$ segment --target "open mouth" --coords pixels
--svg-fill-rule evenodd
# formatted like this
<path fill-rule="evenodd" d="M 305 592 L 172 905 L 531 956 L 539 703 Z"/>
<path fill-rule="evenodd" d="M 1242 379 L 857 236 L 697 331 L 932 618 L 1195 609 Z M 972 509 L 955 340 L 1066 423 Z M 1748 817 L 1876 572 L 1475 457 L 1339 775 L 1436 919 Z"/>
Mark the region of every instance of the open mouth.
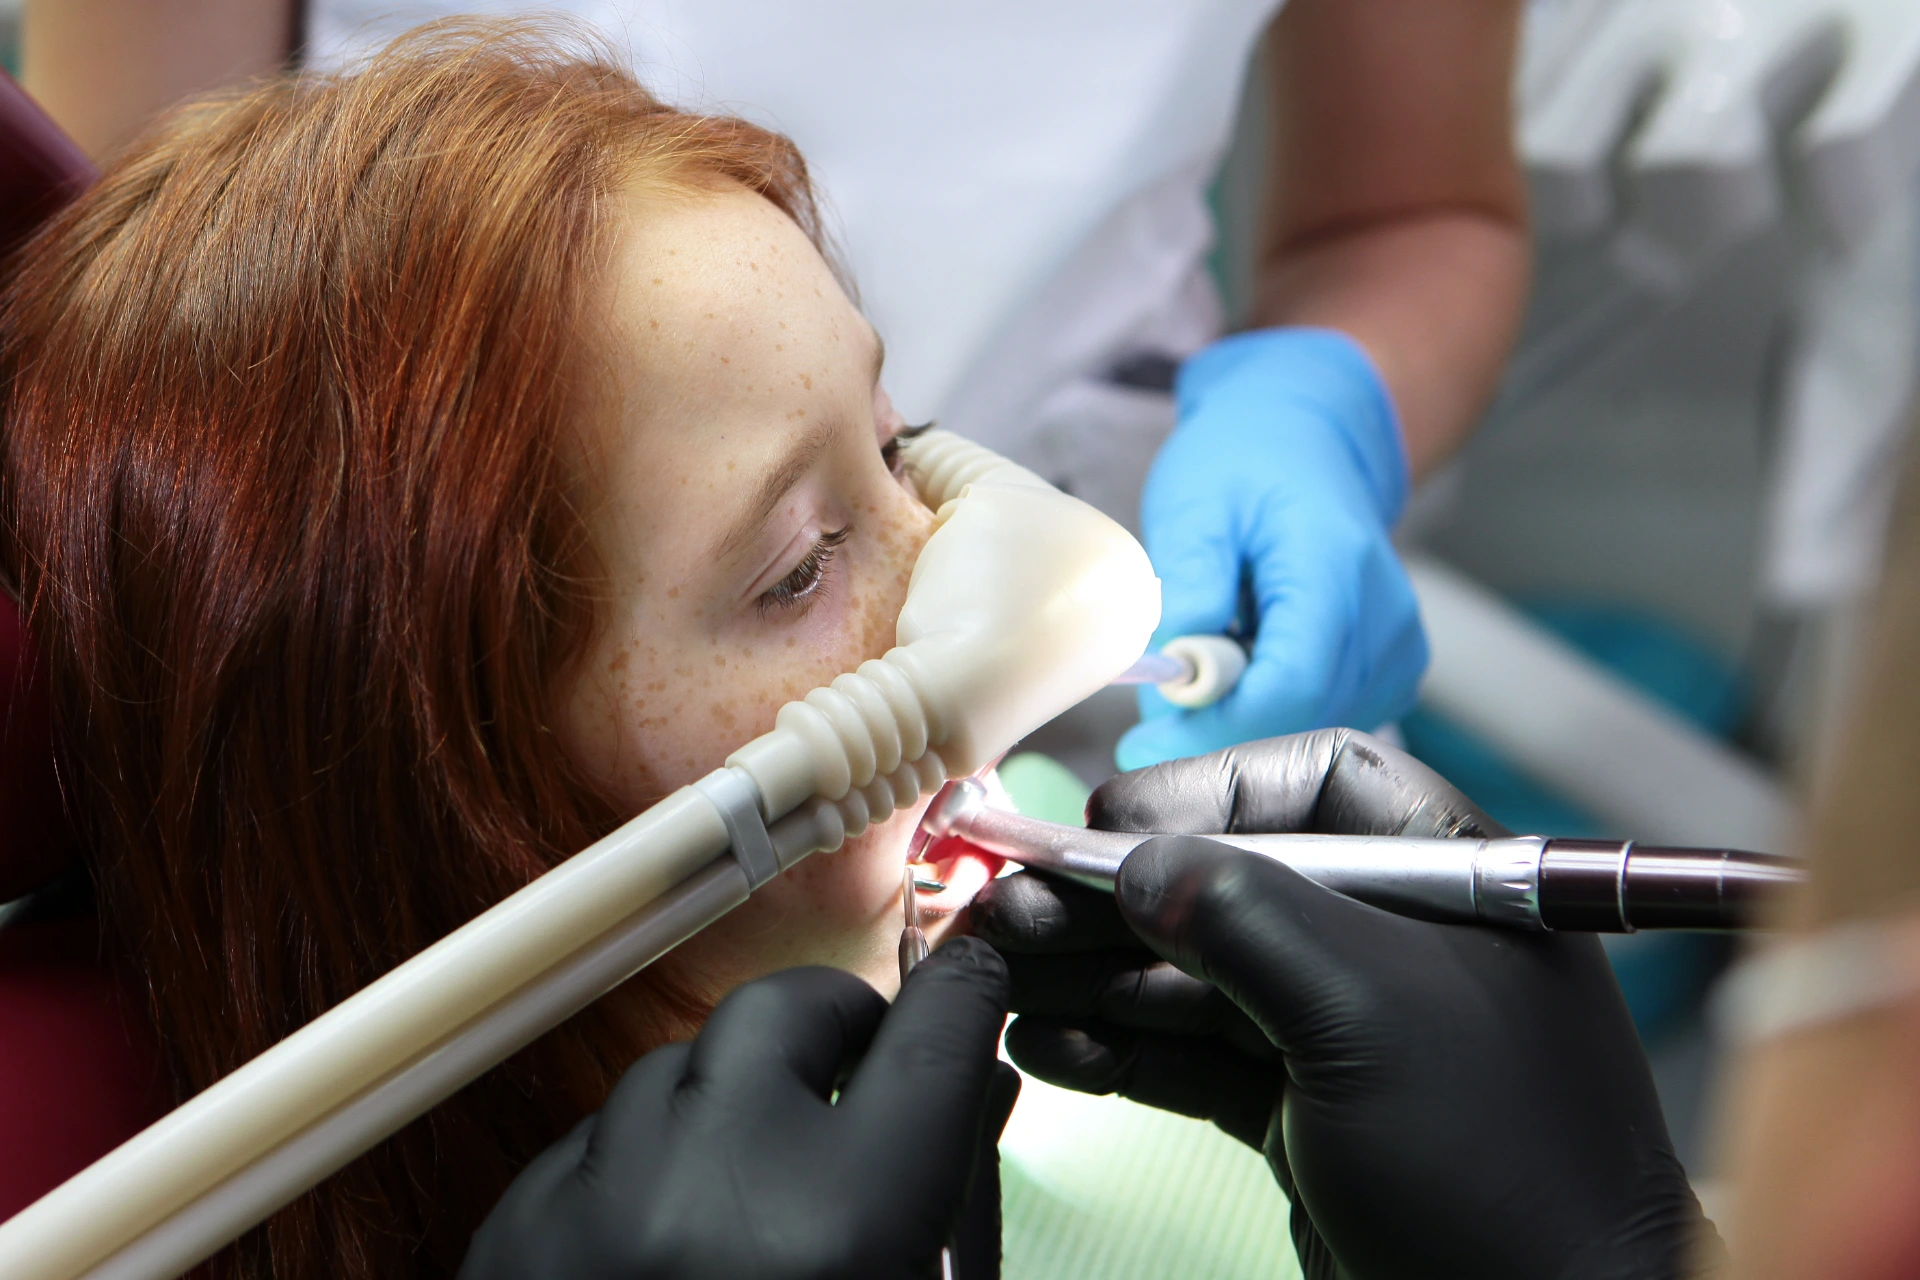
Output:
<path fill-rule="evenodd" d="M 915 877 L 922 887 L 917 889 L 917 908 L 923 917 L 938 917 L 953 913 L 967 905 L 982 888 L 999 873 L 1007 861 L 1002 857 L 979 848 L 956 836 L 947 836 L 931 842 L 913 866 Z"/>
<path fill-rule="evenodd" d="M 921 915 L 930 919 L 946 916 L 963 909 L 1006 865 L 1007 859 L 952 835 L 935 838 L 924 825 L 916 831 L 908 855 L 912 875 L 917 884 L 916 907 Z M 991 766 L 976 776 L 998 803 L 1010 809 L 1014 806 Z"/>

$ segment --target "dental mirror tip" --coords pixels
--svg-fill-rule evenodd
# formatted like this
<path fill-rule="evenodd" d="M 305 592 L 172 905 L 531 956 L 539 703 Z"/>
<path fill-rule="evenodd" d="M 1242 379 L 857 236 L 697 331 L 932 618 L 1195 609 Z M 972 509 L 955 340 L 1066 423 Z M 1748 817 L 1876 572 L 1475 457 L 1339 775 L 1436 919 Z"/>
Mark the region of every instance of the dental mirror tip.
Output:
<path fill-rule="evenodd" d="M 947 887 L 946 883 L 935 878 L 929 877 L 915 876 L 912 880 L 912 888 L 918 892 L 931 893 L 943 892 Z"/>

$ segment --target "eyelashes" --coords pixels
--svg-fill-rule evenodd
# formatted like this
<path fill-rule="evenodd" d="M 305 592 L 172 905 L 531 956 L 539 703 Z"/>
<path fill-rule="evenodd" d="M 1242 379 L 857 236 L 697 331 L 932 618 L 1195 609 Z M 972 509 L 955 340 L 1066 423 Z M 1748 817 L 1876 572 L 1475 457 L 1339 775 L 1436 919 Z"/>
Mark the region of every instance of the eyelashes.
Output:
<path fill-rule="evenodd" d="M 764 612 L 792 610 L 805 606 L 821 589 L 839 549 L 846 543 L 853 528 L 849 525 L 821 535 L 793 570 L 758 597 L 755 606 Z M 903 471 L 902 446 L 933 428 L 933 421 L 903 428 L 881 446 L 881 456 L 889 471 L 898 477 Z"/>
<path fill-rule="evenodd" d="M 902 470 L 901 451 L 904 444 L 924 434 L 935 426 L 935 422 L 930 421 L 922 424 L 904 427 L 880 447 L 882 458 L 888 468 L 896 477 L 900 475 Z"/>
<path fill-rule="evenodd" d="M 821 588 L 838 550 L 847 540 L 853 527 L 849 526 L 822 534 L 792 571 L 762 594 L 755 603 L 763 611 L 795 609 L 806 604 Z"/>

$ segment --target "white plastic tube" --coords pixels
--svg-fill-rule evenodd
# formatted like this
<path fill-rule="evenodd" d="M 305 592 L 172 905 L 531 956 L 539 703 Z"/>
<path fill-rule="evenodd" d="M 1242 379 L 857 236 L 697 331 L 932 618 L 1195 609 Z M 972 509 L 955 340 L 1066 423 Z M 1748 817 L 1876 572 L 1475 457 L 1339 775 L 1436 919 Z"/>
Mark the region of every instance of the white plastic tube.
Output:
<path fill-rule="evenodd" d="M 1696 729 L 1546 631 L 1488 590 L 1428 556 L 1407 558 L 1431 645 L 1432 661 L 1420 691 L 1421 701 L 1484 740 L 1529 775 L 1592 813 L 1609 827 L 1653 842 L 1785 852 L 1794 817 L 1779 784 L 1761 767 Z"/>
<path fill-rule="evenodd" d="M 1228 636 L 1197 634 L 1178 637 L 1164 645 L 1162 652 L 1188 664 L 1191 674 L 1182 680 L 1160 683 L 1157 689 L 1168 701 L 1181 708 L 1194 709 L 1209 706 L 1230 692 L 1249 664 L 1248 654 L 1237 642 Z"/>
<path fill-rule="evenodd" d="M 383 1081 L 205 1193 L 87 1272 L 88 1280 L 136 1280 L 179 1275 L 332 1172 L 453 1093 L 747 898 L 747 879 L 732 858 L 718 858 L 605 939 L 555 968 L 556 972 L 527 987 L 441 1047 Z"/>
<path fill-rule="evenodd" d="M 0 1276 L 8 1280 L 66 1280 L 85 1275 L 165 1280 L 204 1258 L 291 1198 L 747 897 L 748 879 L 730 857 L 723 817 L 704 794 L 688 786 L 445 938 L 185 1104 L 0 1226 Z M 728 759 L 761 797 L 761 819 L 774 824 L 774 848 L 782 871 L 814 850 L 832 848 L 945 778 L 978 769 L 1038 725 L 1097 690 L 1139 655 L 1158 620 L 1158 586 L 1143 550 L 1118 524 L 987 451 L 937 431 L 909 445 L 906 462 L 940 522 L 917 563 L 897 630 L 898 648 L 780 710 L 775 728 Z"/>
<path fill-rule="evenodd" d="M 1152 684 L 1173 705 L 1188 709 L 1207 707 L 1230 692 L 1249 664 L 1248 654 L 1236 640 L 1224 635 L 1193 634 L 1172 639 L 1157 653 L 1145 654 L 1113 681 L 1122 685 Z"/>

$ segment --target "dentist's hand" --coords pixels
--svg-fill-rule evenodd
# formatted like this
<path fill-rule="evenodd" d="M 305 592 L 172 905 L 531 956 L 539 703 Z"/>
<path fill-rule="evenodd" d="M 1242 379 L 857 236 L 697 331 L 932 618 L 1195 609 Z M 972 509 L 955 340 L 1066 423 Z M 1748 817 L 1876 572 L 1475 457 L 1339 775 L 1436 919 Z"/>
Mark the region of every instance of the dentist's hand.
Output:
<path fill-rule="evenodd" d="M 1147 842 L 1125 861 L 1113 897 L 1023 874 L 997 880 L 973 905 L 974 929 L 1009 956 L 1018 1018 L 1006 1037 L 1014 1061 L 1037 1077 L 1086 1092 L 1109 1092 L 1210 1121 L 1264 1153 L 1293 1206 L 1292 1230 L 1305 1274 L 1320 1280 L 1450 1275 L 1489 1277 L 1663 1277 L 1681 1275 L 1695 1233 L 1708 1230 L 1672 1147 L 1637 1037 L 1596 938 L 1431 924 L 1380 911 L 1324 889 L 1282 865 L 1201 838 L 1181 835 Z M 1363 735 L 1340 729 L 1264 742 L 1115 778 L 1088 805 L 1095 827 L 1167 831 L 1310 831 L 1438 836 L 1503 834 L 1479 809 L 1420 763 Z"/>
<path fill-rule="evenodd" d="M 1242 333 L 1218 342 L 1186 361 L 1175 384 L 1179 422 L 1154 463 L 1141 501 L 1144 542 L 1163 585 L 1163 612 L 1156 643 L 1190 633 L 1219 634 L 1241 618 L 1243 581 L 1258 617 L 1250 665 L 1233 692 L 1212 707 L 1180 712 L 1149 688 L 1141 692 L 1142 721 L 1121 740 L 1115 756 L 1125 770 L 1287 732 L 1338 724 L 1380 725 L 1406 711 L 1428 659 L 1411 585 L 1388 537 L 1408 493 L 1408 467 L 1393 406 L 1373 364 L 1352 339 L 1330 330 L 1283 328 Z"/>
<path fill-rule="evenodd" d="M 957 1231 L 960 1275 L 998 1275 L 998 1184 L 994 1148 L 1018 1090 L 1017 1075 L 996 1060 L 995 1046 L 1006 1009 L 1008 974 L 999 956 L 975 939 L 952 941 L 915 969 L 893 1007 L 859 978 L 827 967 L 789 970 L 744 986 L 721 1003 L 695 1041 L 657 1049 L 630 1069 L 603 1108 L 524 1169 L 475 1235 L 460 1280 L 688 1280 L 935 1276 L 940 1248 Z"/>

